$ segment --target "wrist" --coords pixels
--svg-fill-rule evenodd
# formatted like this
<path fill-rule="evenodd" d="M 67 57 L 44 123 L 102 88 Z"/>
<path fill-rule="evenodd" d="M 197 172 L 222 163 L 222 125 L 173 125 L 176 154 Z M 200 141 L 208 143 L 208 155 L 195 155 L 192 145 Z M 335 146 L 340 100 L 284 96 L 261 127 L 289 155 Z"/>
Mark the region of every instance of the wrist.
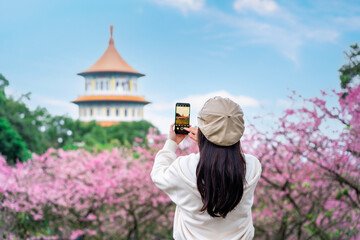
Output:
<path fill-rule="evenodd" d="M 170 140 L 174 142 L 176 142 L 176 139 L 171 136 L 170 137 L 169 135 L 168 140 Z"/>
<path fill-rule="evenodd" d="M 166 142 L 164 146 L 164 148 L 168 149 L 174 152 L 176 152 L 177 148 L 178 148 L 178 144 L 176 143 L 177 142 L 169 138 Z"/>
<path fill-rule="evenodd" d="M 177 139 L 169 138 L 168 137 L 168 141 L 175 143 L 176 145 L 180 144 L 175 140 Z"/>

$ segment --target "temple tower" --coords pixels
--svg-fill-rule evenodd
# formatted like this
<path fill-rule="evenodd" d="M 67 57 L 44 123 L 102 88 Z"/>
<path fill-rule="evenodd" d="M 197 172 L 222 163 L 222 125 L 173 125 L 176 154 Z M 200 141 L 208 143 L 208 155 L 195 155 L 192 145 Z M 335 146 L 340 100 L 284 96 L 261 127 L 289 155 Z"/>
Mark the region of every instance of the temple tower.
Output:
<path fill-rule="evenodd" d="M 72 102 L 79 106 L 79 120 L 86 122 L 94 120 L 102 126 L 110 126 L 118 123 L 122 121 L 137 121 L 143 119 L 143 107 L 149 103 L 145 98 L 137 93 L 138 89 L 138 79 L 145 75 L 133 69 L 119 54 L 115 47 L 113 37 L 113 26 L 110 26 L 110 36 L 109 45 L 105 52 L 97 62 L 88 69 L 78 74 L 85 78 L 85 93 Z"/>

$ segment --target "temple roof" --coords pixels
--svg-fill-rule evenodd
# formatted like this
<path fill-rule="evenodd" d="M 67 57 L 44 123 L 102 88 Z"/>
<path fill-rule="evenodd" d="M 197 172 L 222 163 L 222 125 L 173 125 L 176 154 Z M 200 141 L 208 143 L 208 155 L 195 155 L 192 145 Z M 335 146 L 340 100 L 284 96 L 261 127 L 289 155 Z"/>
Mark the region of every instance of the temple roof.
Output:
<path fill-rule="evenodd" d="M 72 101 L 73 103 L 86 102 L 102 102 L 106 101 L 115 102 L 135 102 L 147 104 L 150 103 L 142 97 L 134 96 L 129 96 L 109 95 L 94 95 L 92 96 L 82 96 L 77 98 L 76 100 Z"/>
<path fill-rule="evenodd" d="M 96 123 L 102 126 L 103 127 L 109 127 L 114 125 L 119 124 L 119 121 L 97 121 Z"/>
<path fill-rule="evenodd" d="M 88 69 L 83 72 L 79 73 L 79 75 L 85 75 L 89 73 L 93 73 L 114 72 L 128 73 L 135 74 L 140 76 L 144 76 L 145 75 L 138 72 L 129 65 L 120 55 L 116 49 L 114 43 L 113 36 L 112 38 L 113 32 L 113 27 L 111 24 L 110 29 L 110 34 L 111 34 L 108 47 L 104 53 L 97 62 Z"/>

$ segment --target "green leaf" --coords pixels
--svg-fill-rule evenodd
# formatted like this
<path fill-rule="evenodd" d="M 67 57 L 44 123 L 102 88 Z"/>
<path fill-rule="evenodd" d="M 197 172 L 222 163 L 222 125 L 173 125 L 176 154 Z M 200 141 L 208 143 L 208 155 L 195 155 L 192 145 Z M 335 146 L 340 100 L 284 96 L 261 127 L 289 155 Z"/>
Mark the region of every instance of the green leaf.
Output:
<path fill-rule="evenodd" d="M 339 236 L 342 230 L 340 229 L 335 232 L 334 233 L 335 236 Z"/>
<path fill-rule="evenodd" d="M 305 227 L 306 231 L 307 229 L 309 233 L 313 235 L 315 232 L 311 227 L 310 225 L 306 225 Z"/>
<path fill-rule="evenodd" d="M 333 215 L 334 209 L 332 209 L 330 210 L 325 212 L 325 216 L 329 216 L 329 217 Z"/>

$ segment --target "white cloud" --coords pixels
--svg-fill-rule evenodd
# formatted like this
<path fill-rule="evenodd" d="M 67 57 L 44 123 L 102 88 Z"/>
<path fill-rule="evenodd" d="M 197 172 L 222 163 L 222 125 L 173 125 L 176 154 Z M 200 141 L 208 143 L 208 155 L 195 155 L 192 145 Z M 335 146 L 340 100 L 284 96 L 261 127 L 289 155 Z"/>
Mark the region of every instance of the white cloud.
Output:
<path fill-rule="evenodd" d="M 168 133 L 170 125 L 174 122 L 174 118 L 173 116 L 174 114 L 170 111 L 165 111 L 167 110 L 161 111 L 157 111 L 159 112 L 152 111 L 152 109 L 151 105 L 144 107 L 144 119 L 150 122 L 156 127 L 160 130 L 161 133 Z"/>
<path fill-rule="evenodd" d="M 78 107 L 74 104 L 69 101 L 67 101 L 60 99 L 55 98 L 48 96 L 31 93 L 30 96 L 30 100 L 25 99 L 27 98 L 22 98 L 22 101 L 32 110 L 36 109 L 38 107 L 42 107 L 46 108 L 49 112 L 50 114 L 55 115 L 67 115 L 75 119 L 78 118 Z M 11 88 L 6 88 L 5 91 L 7 96 L 11 96 L 15 99 L 18 99 L 23 95 L 18 92 L 14 90 Z"/>
<path fill-rule="evenodd" d="M 251 10 L 256 12 L 262 15 L 270 14 L 274 13 L 279 10 L 279 7 L 275 1 L 271 0 L 236 0 L 234 3 L 234 9 L 240 12 L 241 11 Z"/>
<path fill-rule="evenodd" d="M 293 104 L 291 101 L 283 99 L 278 99 L 276 103 L 276 106 L 286 108 L 290 108 Z"/>
<path fill-rule="evenodd" d="M 155 102 L 148 106 L 150 107 L 152 111 L 160 111 L 172 109 L 174 106 L 174 104 L 173 103 L 165 102 L 167 103 L 163 102 Z"/>
<path fill-rule="evenodd" d="M 227 38 L 232 40 L 236 39 L 242 43 L 260 45 L 258 44 L 268 45 L 274 48 L 296 64 L 298 63 L 299 48 L 310 41 L 323 42 L 335 42 L 339 36 L 338 32 L 329 28 L 315 28 L 303 25 L 295 21 L 294 17 L 283 9 L 279 10 L 282 13 L 280 21 L 264 21 L 246 16 L 238 16 L 225 13 L 216 9 L 206 9 L 205 13 L 208 16 L 223 24 L 234 28 L 234 33 L 228 33 L 214 36 L 216 37 Z"/>
<path fill-rule="evenodd" d="M 360 76 L 358 75 L 354 77 L 353 77 L 351 81 L 348 85 L 348 87 L 353 88 L 354 88 L 360 85 Z"/>
<path fill-rule="evenodd" d="M 51 114 L 56 115 L 62 115 L 66 114 L 75 119 L 78 118 L 78 107 L 74 104 L 69 101 L 65 101 L 61 99 L 57 99 L 52 97 L 35 94 L 32 94 L 30 99 L 29 106 L 32 108 L 39 106 L 47 108 Z"/>
<path fill-rule="evenodd" d="M 339 34 L 337 31 L 325 29 L 313 29 L 305 28 L 300 32 L 303 32 L 305 38 L 318 41 L 319 42 L 335 42 L 339 36 Z"/>
<path fill-rule="evenodd" d="M 260 105 L 259 101 L 251 97 L 240 95 L 236 96 L 229 93 L 227 91 L 221 90 L 222 91 L 211 92 L 211 93 L 195 95 L 191 95 L 179 100 L 179 102 L 187 102 L 191 104 L 192 109 L 196 111 L 200 111 L 205 102 L 210 98 L 216 96 L 226 97 L 236 102 L 242 107 L 256 107 L 260 106 Z"/>
<path fill-rule="evenodd" d="M 342 29 L 346 29 L 351 31 L 354 30 L 360 30 L 360 17 L 358 16 L 354 16 L 350 17 L 339 17 L 334 19 L 335 24 L 339 24 Z"/>
<path fill-rule="evenodd" d="M 260 102 L 254 98 L 248 96 L 240 95 L 232 95 L 226 91 L 222 90 L 218 91 L 204 94 L 190 95 L 180 99 L 174 99 L 167 102 L 155 102 L 145 107 L 144 112 L 145 119 L 149 121 L 155 125 L 162 133 L 168 133 L 169 127 L 174 121 L 175 119 L 174 111 L 176 102 L 183 102 L 190 103 L 191 107 L 190 122 L 191 125 L 197 125 L 197 116 L 202 107 L 207 100 L 212 97 L 217 96 L 227 97 L 236 102 L 243 108 L 256 107 L 260 107 Z"/>
<path fill-rule="evenodd" d="M 205 6 L 205 0 L 149 0 L 158 4 L 175 7 L 185 12 L 192 10 L 197 12 L 200 15 L 207 18 L 215 24 L 222 24 L 235 29 L 212 36 L 204 36 L 205 39 L 225 38 L 229 38 L 232 42 L 237 41 L 243 44 L 264 45 L 270 46 L 278 51 L 297 65 L 299 64 L 299 51 L 301 47 L 311 41 L 329 43 L 334 43 L 339 37 L 339 32 L 333 27 L 326 23 L 326 27 L 315 27 L 308 24 L 303 24 L 290 12 L 285 8 L 279 5 L 273 0 L 235 0 L 233 6 L 236 12 L 253 11 L 266 18 L 260 18 L 249 15 L 234 15 L 221 11 L 214 7 L 209 7 Z M 349 23 L 353 29 L 359 28 L 358 17 L 343 19 L 339 18 L 335 20 L 335 24 Z M 208 51 L 208 55 L 227 56 L 224 53 L 213 51 Z M 233 44 L 238 46 L 238 43 Z"/>
<path fill-rule="evenodd" d="M 170 6 L 179 9 L 183 12 L 194 11 L 202 10 L 205 5 L 205 0 L 150 0 L 153 2 L 158 3 L 156 4 L 161 5 Z"/>

